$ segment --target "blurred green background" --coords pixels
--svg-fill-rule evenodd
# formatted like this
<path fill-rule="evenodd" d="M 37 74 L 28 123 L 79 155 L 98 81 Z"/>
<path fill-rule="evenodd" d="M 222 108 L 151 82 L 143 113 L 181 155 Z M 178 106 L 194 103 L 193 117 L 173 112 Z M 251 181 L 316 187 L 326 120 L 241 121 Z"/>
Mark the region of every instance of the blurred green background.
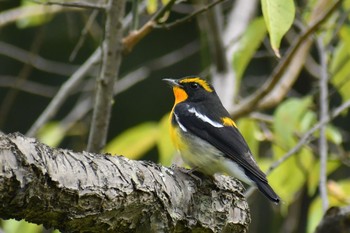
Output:
<path fill-rule="evenodd" d="M 40 13 L 41 9 L 30 9 L 30 16 L 16 19 L 5 24 L 7 13 L 12 10 L 18 13 L 27 7 L 39 6 L 31 1 L 1 0 L 0 5 L 0 130 L 6 133 L 18 131 L 25 134 L 37 119 L 65 81 L 102 43 L 105 17 L 102 12 L 86 9 L 63 7 L 52 13 Z M 120 87 L 130 86 L 115 96 L 105 152 L 124 155 L 133 159 L 150 160 L 168 166 L 175 160 L 175 153 L 168 135 L 168 114 L 173 104 L 172 90 L 160 80 L 166 78 L 179 78 L 190 75 L 199 75 L 210 80 L 216 79 L 212 71 L 215 62 L 210 45 L 210 32 L 201 26 L 200 18 L 193 19 L 170 29 L 156 29 L 138 43 L 130 53 L 124 56 L 118 78 Z M 279 158 L 293 148 L 304 134 L 318 121 L 319 107 L 319 64 L 320 54 L 316 45 L 311 45 L 300 73 L 295 74 L 296 79 L 290 87 L 287 96 L 274 105 L 266 109 L 252 111 L 259 114 L 247 114 L 237 120 L 239 128 L 256 156 L 259 166 L 265 171 Z M 313 232 L 323 214 L 318 190 L 319 178 L 319 154 L 317 142 L 319 134 L 315 133 L 309 144 L 271 173 L 268 180 L 285 202 L 280 206 L 274 206 L 257 192 L 248 198 L 252 220 L 249 232 Z M 51 146 L 81 151 L 86 149 L 91 117 L 92 98 L 95 90 L 94 81 L 100 70 L 97 64 L 80 85 L 74 90 L 51 120 L 41 128 L 36 136 L 43 142 Z M 273 53 L 259 3 L 256 3 L 256 13 L 242 35 L 230 43 L 238 43 L 241 49 L 230 55 L 237 59 L 230 66 L 243 77 L 236 82 L 238 91 L 235 99 L 240 100 L 259 89 L 280 62 Z M 329 90 L 329 107 L 333 109 L 350 99 L 349 73 L 350 35 L 349 17 L 350 1 L 344 1 L 315 36 L 322 38 L 326 47 L 325 54 L 328 58 Z M 329 147 L 327 169 L 330 206 L 349 205 L 350 184 L 349 179 L 349 113 L 345 112 L 326 127 L 326 136 Z M 280 52 L 283 56 L 308 22 L 310 15 L 317 6 L 326 9 L 332 1 L 317 5 L 316 1 L 296 1 L 296 18 L 291 29 L 281 43 Z M 2 222 L 1 226 L 6 233 L 25 232 L 42 232 L 42 228 L 11 220 Z M 165 21 L 172 22 L 185 16 L 197 9 L 193 2 L 176 3 Z M 143 5 L 149 8 L 139 12 L 139 24 L 143 25 L 155 13 L 151 8 L 159 9 L 166 1 L 139 1 L 141 9 Z M 235 5 L 235 1 L 225 1 L 220 6 L 221 14 L 225 21 L 221 24 L 228 24 L 228 16 Z M 92 15 L 96 15 L 83 37 L 82 32 Z M 128 1 L 126 12 L 130 16 L 133 1 Z M 131 30 L 126 28 L 125 35 Z M 36 10 L 39 15 L 33 16 Z"/>

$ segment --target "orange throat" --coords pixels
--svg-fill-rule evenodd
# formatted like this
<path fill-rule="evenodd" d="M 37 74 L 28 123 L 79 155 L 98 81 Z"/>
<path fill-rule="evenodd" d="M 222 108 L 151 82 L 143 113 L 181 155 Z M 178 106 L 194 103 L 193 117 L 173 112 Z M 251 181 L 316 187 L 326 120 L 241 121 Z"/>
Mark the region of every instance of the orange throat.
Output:
<path fill-rule="evenodd" d="M 179 103 L 185 101 L 188 97 L 187 93 L 181 88 L 176 86 L 174 88 L 173 86 L 173 91 L 175 98 L 175 102 L 170 115 L 170 125 L 172 125 L 172 123 L 171 123 L 174 110 L 175 106 Z M 178 150 L 182 147 L 184 147 L 184 144 L 178 134 L 179 133 L 177 128 L 174 124 L 173 127 L 170 127 L 170 133 L 172 141 L 177 150 Z"/>
<path fill-rule="evenodd" d="M 173 90 L 175 98 L 175 105 L 186 100 L 188 97 L 187 93 L 181 88 L 179 87 L 173 87 Z"/>

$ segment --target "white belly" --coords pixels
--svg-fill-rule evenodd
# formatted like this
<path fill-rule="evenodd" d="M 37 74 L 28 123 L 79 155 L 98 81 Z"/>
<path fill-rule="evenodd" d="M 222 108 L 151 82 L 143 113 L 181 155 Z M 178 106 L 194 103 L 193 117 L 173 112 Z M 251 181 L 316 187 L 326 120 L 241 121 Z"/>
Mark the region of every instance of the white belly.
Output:
<path fill-rule="evenodd" d="M 223 153 L 213 146 L 200 138 L 195 136 L 190 135 L 186 133 L 181 135 L 185 138 L 182 138 L 187 142 L 187 146 L 181 150 L 180 148 L 180 153 L 185 163 L 192 167 L 197 169 L 205 174 L 212 175 L 216 173 L 226 173 L 231 176 L 235 177 L 248 184 L 253 185 L 253 183 L 245 174 L 243 170 L 236 163 L 229 159 L 225 157 Z"/>

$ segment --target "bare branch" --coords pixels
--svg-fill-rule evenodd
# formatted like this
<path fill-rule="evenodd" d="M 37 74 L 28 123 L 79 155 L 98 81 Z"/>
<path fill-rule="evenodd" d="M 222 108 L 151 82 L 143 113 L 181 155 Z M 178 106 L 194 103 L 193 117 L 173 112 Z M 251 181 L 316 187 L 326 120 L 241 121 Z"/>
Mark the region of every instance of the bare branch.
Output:
<path fill-rule="evenodd" d="M 51 0 L 43 2 L 38 0 L 31 0 L 29 1 L 43 5 L 56 5 L 66 7 L 82 8 L 86 9 L 90 9 L 105 10 L 106 6 L 106 4 L 94 3 L 90 3 L 86 1 L 69 2 L 51 1 Z"/>
<path fill-rule="evenodd" d="M 157 28 L 166 29 L 170 29 L 179 25 L 187 22 L 191 20 L 198 15 L 204 12 L 205 12 L 216 5 L 222 2 L 227 1 L 225 0 L 216 0 L 198 10 L 197 10 L 191 14 L 188 15 L 183 18 L 182 18 L 170 23 L 157 24 L 153 27 Z"/>
<path fill-rule="evenodd" d="M 85 76 L 96 63 L 99 62 L 101 55 L 101 50 L 98 48 L 90 57 L 62 86 L 58 92 L 44 111 L 36 121 L 31 127 L 27 133 L 26 136 L 34 136 L 40 128 L 43 125 L 56 113 L 72 91 L 78 86 Z"/>
<path fill-rule="evenodd" d="M 0 15 L 0 28 L 12 23 L 14 23 L 18 20 L 30 17 L 32 17 L 45 14 L 53 14 L 64 11 L 72 11 L 72 8 L 64 8 L 60 6 L 51 6 L 35 5 L 32 5 L 28 6 L 23 6 L 9 10 L 1 12 Z"/>
<path fill-rule="evenodd" d="M 113 87 L 119 73 L 119 69 L 122 58 L 122 49 L 123 27 L 122 21 L 124 16 L 125 6 L 125 0 L 113 1 L 115 0 L 109 0 L 106 10 L 105 37 L 102 46 L 102 64 L 100 77 L 97 78 L 97 88 L 95 100 L 93 116 L 90 131 L 87 150 L 91 152 L 99 152 L 104 146 L 106 142 L 108 128 L 109 124 L 111 109 L 113 102 Z"/>
<path fill-rule="evenodd" d="M 45 97 L 53 97 L 57 90 L 57 88 L 28 80 L 23 81 L 19 84 L 17 81 L 17 77 L 13 76 L 6 76 L 0 75 L 0 86 L 3 87 L 8 87 L 20 90 L 29 93 Z"/>
<path fill-rule="evenodd" d="M 349 231 L 350 227 L 349 219 L 350 217 L 350 206 L 346 206 L 344 207 L 333 207 L 329 208 L 323 217 L 323 218 L 317 227 L 315 231 L 315 233 L 330 233 L 328 232 L 337 233 L 344 233 Z"/>
<path fill-rule="evenodd" d="M 322 42 L 323 37 L 317 37 L 316 42 L 317 47 L 319 52 L 320 60 L 320 72 L 321 76 L 319 80 L 320 92 L 319 102 L 320 108 L 320 113 L 319 120 L 323 121 L 328 118 L 328 110 L 329 112 L 328 103 L 328 71 L 327 66 L 328 68 L 327 54 L 323 40 Z M 319 185 L 320 195 L 322 202 L 322 207 L 324 214 L 327 210 L 329 205 L 327 193 L 327 162 L 328 146 L 326 136 L 326 125 L 320 126 L 319 146 L 320 160 L 320 176 Z"/>
<path fill-rule="evenodd" d="M 10 44 L 0 41 L 0 54 L 32 66 L 39 70 L 45 71 L 45 72 L 57 74 L 62 75 L 71 75 L 74 71 L 78 69 L 78 66 L 74 65 L 67 64 L 46 59 L 36 54 L 32 53 Z"/>
<path fill-rule="evenodd" d="M 73 61 L 75 58 L 78 52 L 82 46 L 84 42 L 85 41 L 89 30 L 97 16 L 99 12 L 98 10 L 93 10 L 91 14 L 90 14 L 88 19 L 85 25 L 80 34 L 80 35 L 79 39 L 69 57 L 69 61 Z"/>
<path fill-rule="evenodd" d="M 49 120 L 53 117 L 67 98 L 69 93 L 70 93 L 78 86 L 89 71 L 93 68 L 96 63 L 100 62 L 101 58 L 101 49 L 97 48 L 84 63 L 84 64 L 79 67 L 74 73 L 62 86 L 54 98 L 50 103 L 32 126 L 30 130 L 27 132 L 27 136 L 34 136 L 41 127 Z M 123 23 L 125 28 L 131 21 L 130 13 L 125 19 Z"/>
<path fill-rule="evenodd" d="M 61 149 L 53 149 L 31 138 L 26 138 L 19 134 L 4 135 L 0 134 L 0 217 L 4 219 L 16 218 L 58 229 L 62 232 L 140 232 L 144 231 L 153 232 L 247 232 L 250 221 L 249 207 L 242 194 L 243 188 L 239 181 L 226 176 L 216 176 L 215 180 L 203 178 L 201 183 L 187 173 L 185 169 L 163 167 L 151 162 L 143 161 L 133 161 L 121 156 L 99 155 L 85 152 L 79 153 Z"/>
<path fill-rule="evenodd" d="M 262 110 L 262 109 L 266 109 L 275 106 L 283 100 L 299 76 L 299 74 L 303 67 L 305 63 L 305 61 L 309 54 L 310 49 L 313 43 L 312 37 L 311 39 L 310 37 L 305 39 L 299 47 L 294 56 L 294 59 L 292 59 L 280 79 L 276 84 L 262 100 L 258 104 L 258 108 Z"/>
<path fill-rule="evenodd" d="M 162 7 L 157 13 L 153 15 L 151 19 L 143 25 L 140 29 L 136 30 L 132 30 L 124 39 L 123 37 L 123 49 L 124 49 L 123 53 L 126 54 L 132 51 L 132 50 L 137 43 L 138 43 L 145 37 L 154 29 L 157 22 L 159 20 L 164 16 L 166 12 L 170 11 L 172 7 L 175 2 L 175 0 L 170 0 L 167 4 Z"/>

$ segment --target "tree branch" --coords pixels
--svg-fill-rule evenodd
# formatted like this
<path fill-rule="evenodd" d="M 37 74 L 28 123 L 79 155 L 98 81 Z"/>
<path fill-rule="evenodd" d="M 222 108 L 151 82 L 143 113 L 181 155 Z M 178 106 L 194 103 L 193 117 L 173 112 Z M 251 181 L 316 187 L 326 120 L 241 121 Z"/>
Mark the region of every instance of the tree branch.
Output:
<path fill-rule="evenodd" d="M 8 10 L 4 11 L 0 13 L 0 28 L 1 28 L 7 25 L 15 22 L 19 20 L 31 17 L 39 16 L 45 14 L 45 15 L 50 14 L 55 14 L 59 12 L 66 11 L 72 11 L 73 9 L 64 8 L 60 6 L 52 6 L 34 5 L 31 5 L 27 6 L 22 6 Z"/>
<path fill-rule="evenodd" d="M 67 2 L 47 1 L 43 2 L 38 0 L 30 0 L 33 2 L 43 5 L 56 5 L 60 6 L 77 8 L 92 9 L 103 10 L 107 7 L 105 4 L 101 3 L 90 3 L 86 1 L 84 1 L 78 2 L 80 1 L 72 2 Z"/>
<path fill-rule="evenodd" d="M 23 91 L 24 92 L 31 93 L 31 94 L 45 97 L 49 97 L 51 98 L 57 90 L 57 88 L 47 85 L 28 80 L 23 81 L 25 82 L 18 83 L 17 77 L 13 76 L 6 76 L 0 75 L 0 87 L 7 87 Z"/>
<path fill-rule="evenodd" d="M 53 116 L 54 116 L 69 95 L 67 95 L 73 91 L 80 83 L 93 66 L 95 64 L 100 60 L 101 54 L 101 49 L 98 48 L 85 62 L 62 86 L 58 92 L 44 111 L 31 127 L 27 133 L 27 136 L 34 136 L 40 128 L 43 125 Z"/>
<path fill-rule="evenodd" d="M 25 50 L 8 43 L 0 41 L 0 54 L 32 66 L 37 69 L 45 72 L 57 74 L 62 75 L 71 75 L 78 67 L 77 65 L 73 65 L 46 59 L 38 55 Z"/>
<path fill-rule="evenodd" d="M 175 22 L 159 24 L 155 25 L 155 28 L 170 29 L 177 26 L 189 21 L 195 17 L 196 16 L 202 13 L 207 11 L 211 8 L 220 3 L 227 0 L 216 0 L 204 6 L 192 13 L 180 19 L 173 21 Z"/>
<path fill-rule="evenodd" d="M 49 227 L 57 228 L 63 232 L 140 232 L 145 229 L 149 232 L 246 232 L 250 221 L 248 205 L 242 194 L 243 187 L 237 180 L 224 176 L 217 176 L 214 181 L 210 179 L 203 179 L 201 183 L 180 168 L 166 168 L 147 161 L 133 161 L 121 156 L 99 155 L 85 152 L 77 153 L 62 149 L 53 149 L 31 138 L 27 138 L 19 134 L 0 135 L 0 217 L 6 219 L 12 218 L 22 219 Z"/>
<path fill-rule="evenodd" d="M 126 0 L 113 1 L 115 0 L 109 0 L 106 10 L 105 37 L 102 46 L 102 64 L 100 76 L 97 79 L 97 87 L 94 108 L 88 143 L 87 150 L 91 152 L 99 152 L 105 145 L 107 137 L 107 133 L 110 119 L 111 109 L 113 102 L 113 87 L 119 73 L 119 68 L 121 63 L 122 57 L 123 22 L 122 22 L 124 15 Z"/>
<path fill-rule="evenodd" d="M 319 101 L 320 111 L 319 120 L 323 121 L 328 118 L 329 111 L 328 102 L 328 74 L 327 55 L 323 41 L 324 36 L 319 36 L 316 40 L 317 47 L 319 52 L 320 60 L 320 72 L 321 76 L 319 81 L 320 91 Z M 318 142 L 319 151 L 320 159 L 320 174 L 319 187 L 320 195 L 322 202 L 322 207 L 324 214 L 327 210 L 329 205 L 327 193 L 327 162 L 328 146 L 326 136 L 326 125 L 322 125 L 320 128 L 320 136 Z"/>
<path fill-rule="evenodd" d="M 350 206 L 345 206 L 347 207 L 333 207 L 329 209 L 328 209 L 323 218 L 317 227 L 315 231 L 315 233 L 330 233 L 328 232 L 337 233 L 341 233 L 348 232 L 350 228 L 350 224 L 349 220 L 350 216 Z"/>
<path fill-rule="evenodd" d="M 41 127 L 55 115 L 67 98 L 69 93 L 71 93 L 81 82 L 86 75 L 93 67 L 96 63 L 100 62 L 101 58 L 101 49 L 99 46 L 90 56 L 73 74 L 62 86 L 50 103 L 32 126 L 27 133 L 27 136 L 34 136 Z M 131 17 L 126 17 L 123 23 L 125 28 L 131 21 Z M 1 18 L 0 21 L 1 24 Z"/>

